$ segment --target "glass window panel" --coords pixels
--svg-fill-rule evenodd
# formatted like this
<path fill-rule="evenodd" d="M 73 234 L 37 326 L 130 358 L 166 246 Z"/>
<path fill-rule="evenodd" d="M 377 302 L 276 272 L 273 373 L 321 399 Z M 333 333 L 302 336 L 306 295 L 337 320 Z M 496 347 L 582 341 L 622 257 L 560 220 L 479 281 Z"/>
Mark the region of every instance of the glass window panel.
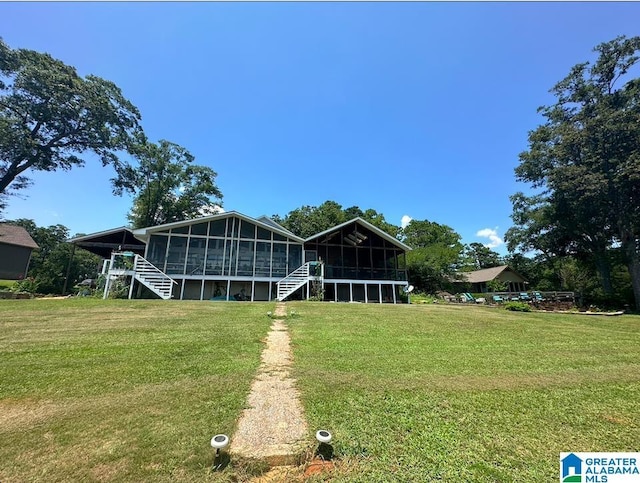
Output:
<path fill-rule="evenodd" d="M 221 220 L 215 220 L 210 222 L 210 226 L 209 233 L 210 236 L 215 236 L 224 237 L 226 228 L 226 218 Z"/>
<path fill-rule="evenodd" d="M 302 265 L 302 246 L 298 245 L 289 245 L 289 273 L 295 270 Z"/>
<path fill-rule="evenodd" d="M 274 232 L 273 235 L 273 239 L 277 241 L 286 241 L 287 239 L 286 237 Z"/>
<path fill-rule="evenodd" d="M 208 226 L 208 222 L 203 222 L 205 223 L 200 223 L 192 225 L 191 228 L 191 234 L 194 235 L 206 235 L 207 233 Z"/>
<path fill-rule="evenodd" d="M 259 226 L 258 225 L 257 232 L 257 237 L 258 239 L 269 240 L 271 239 L 271 231 L 268 230 Z"/>
<path fill-rule="evenodd" d="M 199 275 L 203 274 L 205 258 L 206 238 L 191 238 L 189 242 L 189 248 L 188 252 L 186 274 L 189 275 Z"/>
<path fill-rule="evenodd" d="M 174 228 L 173 228 L 171 232 L 173 233 L 180 234 L 188 234 L 189 232 L 189 225 L 188 225 L 180 227 Z"/>
<path fill-rule="evenodd" d="M 280 243 L 273 243 L 273 256 L 272 271 L 272 275 L 276 277 L 284 277 L 286 274 L 286 270 L 287 266 L 286 261 L 287 248 L 286 244 Z"/>
<path fill-rule="evenodd" d="M 147 253 L 147 257 L 148 261 L 154 265 L 159 269 L 164 270 L 164 264 L 166 255 L 166 251 L 168 240 L 168 236 L 160 235 L 151 235 L 149 246 Z"/>
<path fill-rule="evenodd" d="M 166 269 L 166 273 L 171 274 L 180 274 L 184 273 L 187 243 L 187 237 L 171 236 L 170 238 Z"/>
<path fill-rule="evenodd" d="M 257 242 L 256 247 L 255 276 L 269 276 L 271 267 L 271 242 Z"/>
<path fill-rule="evenodd" d="M 206 275 L 221 275 L 223 266 L 224 254 L 224 240 L 220 239 L 210 239 L 207 251 L 206 266 Z"/>
<path fill-rule="evenodd" d="M 237 276 L 253 276 L 254 241 L 240 241 L 238 249 L 238 263 Z"/>
<path fill-rule="evenodd" d="M 234 276 L 236 271 L 237 247 L 237 241 L 233 240 L 227 239 L 225 243 L 225 260 L 224 273 L 227 275 Z"/>
<path fill-rule="evenodd" d="M 246 239 L 254 239 L 255 237 L 255 225 L 246 221 L 242 220 L 241 225 L 240 233 L 240 237 Z"/>

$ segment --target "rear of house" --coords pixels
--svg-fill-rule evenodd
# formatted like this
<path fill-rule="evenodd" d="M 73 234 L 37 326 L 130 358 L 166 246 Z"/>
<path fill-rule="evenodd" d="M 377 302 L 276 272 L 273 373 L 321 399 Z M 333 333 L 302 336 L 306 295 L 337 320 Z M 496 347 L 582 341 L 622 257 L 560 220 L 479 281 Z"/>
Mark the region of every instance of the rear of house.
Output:
<path fill-rule="evenodd" d="M 144 257 L 134 255 L 140 263 L 125 270 L 114 268 L 110 276 L 131 276 L 131 296 L 140 292 L 140 284 L 155 292 L 150 276 L 145 277 L 136 267 L 142 267 L 141 258 L 157 269 L 156 280 L 161 281 L 160 273 L 171 280 L 166 296 L 161 297 L 185 300 L 237 300 L 262 301 L 292 299 L 305 299 L 320 293 L 329 301 L 395 303 L 403 300 L 402 288 L 408 285 L 405 264 L 405 252 L 411 249 L 386 233 L 362 219 L 356 218 L 304 240 L 267 217 L 252 218 L 237 212 L 225 212 L 201 218 L 140 229 L 132 231 L 133 236 L 145 244 Z M 84 236 L 82 242 L 87 244 L 92 236 Z"/>

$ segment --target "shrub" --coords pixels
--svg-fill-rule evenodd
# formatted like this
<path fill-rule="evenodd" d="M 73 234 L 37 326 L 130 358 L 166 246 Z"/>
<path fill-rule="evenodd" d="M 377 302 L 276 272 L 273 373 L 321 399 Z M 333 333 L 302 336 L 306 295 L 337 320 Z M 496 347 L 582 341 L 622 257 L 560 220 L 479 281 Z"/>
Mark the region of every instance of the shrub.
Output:
<path fill-rule="evenodd" d="M 530 305 L 526 303 L 517 301 L 512 301 L 508 302 L 503 305 L 504 309 L 512 311 L 527 312 L 531 312 L 531 309 L 532 310 Z"/>
<path fill-rule="evenodd" d="M 15 282 L 12 288 L 12 291 L 17 292 L 26 292 L 32 294 L 37 293 L 41 283 L 33 277 L 29 277 L 22 280 Z"/>

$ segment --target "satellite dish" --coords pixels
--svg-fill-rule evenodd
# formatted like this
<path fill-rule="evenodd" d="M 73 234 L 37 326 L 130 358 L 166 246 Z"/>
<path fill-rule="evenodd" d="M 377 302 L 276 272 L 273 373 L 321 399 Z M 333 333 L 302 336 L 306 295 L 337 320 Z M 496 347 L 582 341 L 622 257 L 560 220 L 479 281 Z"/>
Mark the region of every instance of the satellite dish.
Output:
<path fill-rule="evenodd" d="M 414 286 L 410 285 L 403 287 L 403 289 L 404 293 L 408 294 L 412 292 L 414 290 Z"/>

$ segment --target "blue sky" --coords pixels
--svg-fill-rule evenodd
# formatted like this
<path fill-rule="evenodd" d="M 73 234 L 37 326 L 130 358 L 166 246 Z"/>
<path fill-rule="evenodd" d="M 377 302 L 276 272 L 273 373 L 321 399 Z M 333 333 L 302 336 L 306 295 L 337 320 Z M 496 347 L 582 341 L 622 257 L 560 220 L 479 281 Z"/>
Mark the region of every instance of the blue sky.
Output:
<path fill-rule="evenodd" d="M 640 3 L 623 3 L 72 3 L 65 3 L 0 3 L 0 36 L 12 47 L 45 51 L 78 69 L 81 75 L 93 74 L 115 82 L 141 111 L 143 127 L 151 140 L 167 139 L 190 149 L 199 164 L 210 165 L 218 174 L 217 182 L 224 195 L 224 208 L 254 216 L 286 213 L 303 205 L 318 205 L 327 200 L 382 212 L 390 223 L 400 224 L 403 216 L 450 225 L 467 242 L 489 243 L 492 231 L 500 238 L 511 225 L 509 195 L 528 187 L 515 182 L 513 171 L 527 145 L 527 133 L 543 121 L 536 108 L 554 101 L 547 91 L 577 63 L 593 58 L 592 47 L 620 35 L 639 35 Z M 87 166 L 67 172 L 38 173 L 24 199 L 12 198 L 5 218 L 32 217 L 39 225 L 64 224 L 74 233 L 89 233 L 124 225 L 132 199 L 113 197 L 108 180 L 112 172 L 89 159 Z M 495 249 L 505 254 L 504 244 Z"/>

